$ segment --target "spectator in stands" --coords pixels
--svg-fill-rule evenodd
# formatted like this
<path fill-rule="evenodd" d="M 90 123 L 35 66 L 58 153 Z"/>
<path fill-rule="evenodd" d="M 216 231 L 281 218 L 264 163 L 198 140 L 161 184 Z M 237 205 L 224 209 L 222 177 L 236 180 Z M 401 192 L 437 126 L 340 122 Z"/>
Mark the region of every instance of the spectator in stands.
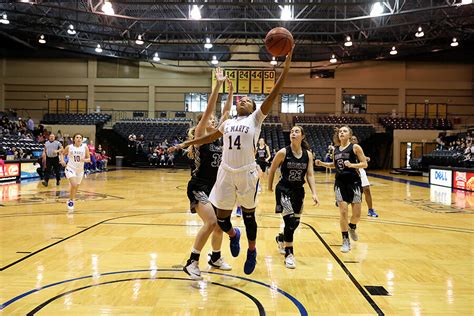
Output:
<path fill-rule="evenodd" d="M 150 147 L 150 152 L 148 156 L 148 159 L 150 166 L 158 166 L 159 160 L 159 148 L 158 146 L 154 148 Z"/>
<path fill-rule="evenodd" d="M 57 134 L 56 135 L 56 139 L 62 144 L 64 144 L 64 138 L 61 132 L 61 130 L 58 130 Z"/>
<path fill-rule="evenodd" d="M 56 176 L 56 184 L 59 185 L 60 183 L 60 171 L 59 154 L 63 151 L 63 147 L 55 138 L 55 134 L 50 134 L 48 141 L 45 142 L 44 147 L 43 153 L 43 157 L 46 161 L 46 167 L 44 177 L 43 185 L 47 187 L 49 179 L 53 168 Z"/>
<path fill-rule="evenodd" d="M 174 164 L 175 153 L 173 152 L 174 153 L 169 153 L 168 155 L 167 164 L 168 166 L 172 166 L 173 168 Z"/>
<path fill-rule="evenodd" d="M 104 149 L 101 153 L 102 168 L 103 170 L 107 170 L 108 161 L 111 159 L 108 155 L 107 157 L 107 155 L 105 150 Z"/>
<path fill-rule="evenodd" d="M 136 151 L 137 155 L 138 153 L 143 151 L 144 147 L 144 143 L 145 139 L 143 134 L 141 134 L 136 140 Z"/>
<path fill-rule="evenodd" d="M 444 150 L 445 144 L 445 142 L 446 132 L 440 132 L 438 136 L 435 141 L 436 141 L 437 145 L 437 150 Z"/>
<path fill-rule="evenodd" d="M 28 117 L 27 124 L 27 129 L 32 132 L 34 131 L 34 122 L 32 118 L 30 117 Z"/>

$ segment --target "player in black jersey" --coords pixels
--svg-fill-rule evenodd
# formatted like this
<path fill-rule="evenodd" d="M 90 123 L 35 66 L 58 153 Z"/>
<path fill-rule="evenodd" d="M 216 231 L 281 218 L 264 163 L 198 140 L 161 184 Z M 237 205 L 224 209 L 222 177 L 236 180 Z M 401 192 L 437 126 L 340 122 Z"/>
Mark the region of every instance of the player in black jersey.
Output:
<path fill-rule="evenodd" d="M 190 180 L 187 189 L 187 194 L 190 201 L 190 208 L 192 213 L 198 213 L 204 223 L 196 237 L 191 254 L 186 264 L 183 269 L 192 279 L 202 279 L 199 267 L 199 261 L 200 253 L 206 242 L 211 234 L 212 253 L 208 262 L 211 267 L 217 268 L 223 270 L 230 270 L 231 268 L 228 264 L 224 262 L 220 252 L 223 237 L 223 233 L 217 224 L 217 219 L 215 211 L 208 199 L 209 195 L 216 180 L 217 171 L 221 161 L 222 153 L 222 144 L 219 138 L 212 143 L 194 146 L 190 146 L 188 150 L 188 157 L 193 159 L 193 167 Z M 188 134 L 189 138 L 202 137 L 215 130 L 217 123 L 214 116 L 214 112 L 219 90 L 226 78 L 219 67 L 216 72 L 216 76 L 217 82 L 210 96 L 207 107 L 196 127 L 191 129 Z M 224 107 L 221 120 L 228 119 L 233 97 L 233 87 L 231 81 L 227 80 L 229 87 L 229 93 L 227 101 Z"/>
<path fill-rule="evenodd" d="M 319 200 L 316 192 L 313 169 L 313 157 L 306 140 L 303 128 L 299 126 L 294 126 L 290 132 L 291 145 L 279 150 L 275 157 L 270 168 L 268 187 L 269 191 L 273 191 L 273 182 L 275 173 L 278 167 L 281 167 L 281 178 L 275 189 L 276 203 L 276 213 L 282 213 L 283 219 L 285 224 L 284 233 L 277 236 L 277 241 L 281 250 L 281 244 L 284 240 L 285 266 L 293 270 L 296 266 L 293 248 L 293 243 L 294 233 L 299 224 L 302 211 L 305 193 L 303 185 L 305 176 L 312 193 L 312 198 L 315 204 L 319 204 Z M 283 240 L 280 239 L 283 234 Z"/>
<path fill-rule="evenodd" d="M 257 163 L 260 167 L 263 173 L 265 173 L 271 157 L 271 155 L 269 147 L 265 142 L 264 138 L 260 138 L 258 142 L 258 144 L 256 148 L 256 161 Z"/>
<path fill-rule="evenodd" d="M 336 169 L 335 185 L 334 186 L 336 197 L 336 201 L 340 210 L 340 224 L 343 241 L 341 249 L 342 252 L 349 252 L 351 248 L 350 244 L 349 235 L 355 241 L 359 240 L 356 231 L 356 225 L 360 219 L 361 213 L 362 191 L 361 180 L 357 168 L 367 168 L 367 161 L 363 151 L 360 145 L 351 143 L 352 131 L 348 126 L 342 126 L 338 131 L 337 143 L 334 152 L 334 160 L 330 163 L 326 163 L 316 159 L 316 165 Z M 352 207 L 352 216 L 349 223 L 348 218 L 348 206 L 350 203 Z"/>

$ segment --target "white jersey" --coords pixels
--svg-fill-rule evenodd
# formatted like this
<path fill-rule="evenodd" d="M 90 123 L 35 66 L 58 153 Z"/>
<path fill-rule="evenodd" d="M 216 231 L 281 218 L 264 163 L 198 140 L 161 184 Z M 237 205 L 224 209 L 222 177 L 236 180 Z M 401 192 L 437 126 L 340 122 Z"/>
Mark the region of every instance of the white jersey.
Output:
<path fill-rule="evenodd" d="M 84 168 L 84 162 L 86 151 L 86 145 L 81 143 L 81 147 L 77 147 L 73 145 L 68 145 L 69 150 L 68 151 L 68 158 L 67 167 L 73 169 L 77 172 L 81 172 Z"/>
<path fill-rule="evenodd" d="M 262 123 L 266 116 L 262 112 L 259 108 L 248 116 L 225 120 L 219 127 L 219 131 L 223 134 L 223 147 L 222 162 L 231 168 L 236 169 L 255 163 L 255 150 L 258 139 L 260 135 L 261 127 Z"/>

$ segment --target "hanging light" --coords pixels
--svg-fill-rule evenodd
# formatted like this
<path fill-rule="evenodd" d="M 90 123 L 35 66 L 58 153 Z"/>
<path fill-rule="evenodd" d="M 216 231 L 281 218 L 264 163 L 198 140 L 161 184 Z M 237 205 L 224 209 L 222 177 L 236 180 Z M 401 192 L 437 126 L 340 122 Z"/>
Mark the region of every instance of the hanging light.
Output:
<path fill-rule="evenodd" d="M 98 53 L 102 53 L 103 50 L 102 49 L 100 45 L 101 44 L 97 44 L 97 48 L 96 46 L 95 51 Z"/>
<path fill-rule="evenodd" d="M 7 14 L 4 13 L 2 16 L 1 20 L 0 18 L 0 23 L 4 24 L 6 25 L 10 23 L 10 22 L 7 17 Z"/>
<path fill-rule="evenodd" d="M 158 62 L 160 61 L 160 56 L 159 58 L 158 52 L 155 52 L 153 59 L 153 61 Z"/>
<path fill-rule="evenodd" d="M 271 59 L 270 64 L 274 66 L 277 65 L 277 62 L 275 57 L 272 57 L 272 61 Z"/>
<path fill-rule="evenodd" d="M 419 38 L 423 37 L 424 35 L 424 33 L 421 26 L 417 28 L 419 29 L 418 30 L 415 34 L 416 37 Z"/>
<path fill-rule="evenodd" d="M 211 64 L 212 63 L 213 65 L 217 65 L 218 63 L 217 57 L 214 55 L 212 58 Z"/>
<path fill-rule="evenodd" d="M 457 38 L 454 37 L 452 40 L 452 43 L 450 45 L 453 47 L 457 47 L 459 45 L 459 41 L 458 43 Z"/>
<path fill-rule="evenodd" d="M 138 35 L 138 36 L 135 42 L 137 45 L 143 45 L 144 43 L 144 42 L 141 35 Z"/>
<path fill-rule="evenodd" d="M 213 47 L 213 45 L 210 40 L 210 38 L 206 38 L 206 41 L 204 45 L 204 48 L 209 49 Z"/>
<path fill-rule="evenodd" d="M 292 20 L 293 18 L 292 6 L 288 5 L 286 5 L 282 6 L 284 7 L 280 6 L 281 10 L 281 14 L 280 19 L 285 21 L 288 20 Z"/>
<path fill-rule="evenodd" d="M 71 23 L 68 28 L 67 33 L 71 35 L 75 35 L 76 33 L 76 32 L 73 25 Z"/>
<path fill-rule="evenodd" d="M 352 46 L 353 42 L 352 44 L 351 37 L 349 36 L 346 37 L 346 43 L 345 41 L 344 46 L 348 47 Z"/>
<path fill-rule="evenodd" d="M 105 1 L 101 8 L 104 13 L 108 15 L 113 15 L 115 14 L 114 10 L 110 1 L 105 0 Z"/>
<path fill-rule="evenodd" d="M 335 54 L 332 54 L 330 61 L 330 63 L 336 63 L 337 62 L 337 58 L 336 58 Z"/>
<path fill-rule="evenodd" d="M 390 52 L 391 55 L 396 55 L 398 53 L 395 46 L 392 46 L 392 48 Z"/>
<path fill-rule="evenodd" d="M 42 35 L 44 34 L 40 35 L 40 37 L 38 41 L 40 44 L 45 44 L 46 42 L 44 35 Z"/>
<path fill-rule="evenodd" d="M 194 20 L 200 20 L 201 18 L 201 14 L 200 9 L 198 5 L 192 5 L 192 8 L 190 14 L 190 18 Z"/>
<path fill-rule="evenodd" d="M 373 17 L 378 16 L 384 13 L 384 8 L 382 3 L 380 2 L 375 2 L 372 6 L 371 10 L 370 15 L 371 16 Z"/>
<path fill-rule="evenodd" d="M 466 5 L 474 3 L 473 2 L 473 0 L 462 0 L 461 3 L 461 5 Z"/>

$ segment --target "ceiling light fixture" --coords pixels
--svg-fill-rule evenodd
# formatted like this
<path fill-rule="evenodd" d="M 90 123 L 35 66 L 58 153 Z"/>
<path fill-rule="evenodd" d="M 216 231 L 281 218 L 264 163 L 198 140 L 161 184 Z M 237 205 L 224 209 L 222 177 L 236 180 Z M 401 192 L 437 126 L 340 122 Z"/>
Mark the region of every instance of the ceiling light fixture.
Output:
<path fill-rule="evenodd" d="M 138 35 L 138 36 L 135 42 L 137 45 L 143 45 L 144 43 L 143 38 L 142 40 L 142 35 Z"/>
<path fill-rule="evenodd" d="M 97 48 L 96 46 L 95 51 L 98 53 L 102 53 L 103 50 L 102 49 L 100 45 L 101 44 L 97 44 Z"/>
<path fill-rule="evenodd" d="M 450 45 L 453 47 L 457 47 L 459 45 L 459 41 L 458 43 L 457 38 L 454 37 L 452 40 L 452 43 Z"/>
<path fill-rule="evenodd" d="M 67 33 L 71 35 L 75 35 L 76 33 L 76 32 L 73 25 L 71 23 L 68 28 Z"/>
<path fill-rule="evenodd" d="M 45 44 L 46 42 L 44 35 L 42 35 L 44 34 L 40 35 L 40 37 L 38 41 L 40 44 Z"/>
<path fill-rule="evenodd" d="M 217 57 L 214 55 L 212 58 L 211 64 L 212 63 L 213 65 L 217 65 L 218 63 Z"/>
<path fill-rule="evenodd" d="M 353 42 L 352 44 L 351 37 L 349 36 L 346 37 L 346 43 L 345 41 L 344 46 L 348 47 L 352 46 Z"/>
<path fill-rule="evenodd" d="M 0 23 L 7 25 L 11 22 L 8 19 L 7 14 L 4 13 L 2 16 L 1 20 L 0 18 Z"/>
<path fill-rule="evenodd" d="M 380 15 L 384 13 L 384 8 L 382 2 L 375 2 L 372 6 L 370 14 L 370 16 L 375 17 Z"/>
<path fill-rule="evenodd" d="M 330 61 L 330 63 L 336 63 L 337 62 L 337 58 L 336 58 L 335 54 L 332 54 Z"/>
<path fill-rule="evenodd" d="M 190 18 L 194 20 L 200 20 L 201 18 L 201 14 L 200 9 L 198 5 L 192 5 L 192 7 L 190 13 Z"/>
<path fill-rule="evenodd" d="M 101 8 L 104 13 L 108 15 L 113 15 L 115 14 L 114 10 L 110 1 L 105 0 L 104 3 Z"/>
<path fill-rule="evenodd" d="M 206 41 L 204 45 L 204 48 L 209 49 L 210 49 L 214 46 L 213 45 L 210 40 L 210 38 L 206 38 Z"/>
<path fill-rule="evenodd" d="M 283 5 L 285 6 L 280 6 L 281 10 L 281 14 L 280 19 L 285 21 L 294 19 L 293 18 L 293 6 L 287 5 Z"/>
<path fill-rule="evenodd" d="M 160 61 L 160 56 L 159 58 L 158 52 L 155 52 L 153 59 L 153 61 L 158 62 Z"/>
<path fill-rule="evenodd" d="M 275 57 L 272 57 L 272 61 L 271 59 L 270 64 L 274 66 L 277 65 L 277 62 Z"/>
<path fill-rule="evenodd" d="M 392 46 L 392 48 L 390 52 L 391 55 L 396 55 L 398 53 L 395 46 Z"/>
<path fill-rule="evenodd" d="M 421 26 L 417 28 L 419 29 L 418 30 L 415 34 L 416 37 L 419 38 L 423 37 L 424 35 L 424 33 Z"/>
<path fill-rule="evenodd" d="M 473 0 L 462 0 L 461 3 L 461 5 L 466 5 L 474 3 L 473 2 Z"/>

